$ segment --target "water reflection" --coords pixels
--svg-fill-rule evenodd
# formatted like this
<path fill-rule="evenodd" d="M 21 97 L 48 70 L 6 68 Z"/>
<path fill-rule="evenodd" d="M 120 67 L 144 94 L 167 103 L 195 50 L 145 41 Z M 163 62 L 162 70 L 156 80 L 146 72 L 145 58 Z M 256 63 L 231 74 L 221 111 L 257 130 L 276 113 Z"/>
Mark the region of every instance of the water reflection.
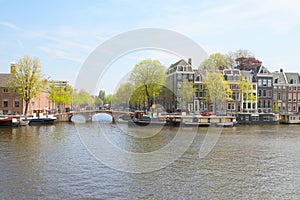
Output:
<path fill-rule="evenodd" d="M 58 123 L 52 126 L 35 126 L 0 129 L 0 195 L 2 199 L 73 199 L 92 198 L 109 199 L 113 198 L 120 199 L 174 199 L 178 198 L 199 199 L 298 199 L 300 195 L 300 137 L 298 126 L 242 126 L 224 129 L 215 147 L 207 157 L 199 159 L 198 154 L 206 132 L 205 128 L 200 128 L 191 146 L 180 158 L 163 169 L 150 173 L 134 174 L 119 172 L 109 168 L 94 159 L 82 144 L 76 133 L 76 128 L 73 124 L 65 123 Z M 118 127 L 124 125 L 115 125 L 108 123 L 106 136 L 116 145 L 123 149 L 139 152 L 150 152 L 158 149 L 169 143 L 175 136 L 177 129 L 169 127 L 151 137 L 145 138 L 138 138 L 127 134 Z M 98 133 L 90 131 L 98 123 L 80 124 L 81 129 L 86 130 L 86 134 L 92 134 L 94 140 L 98 140 Z M 107 152 L 116 163 L 121 161 L 128 167 L 132 167 L 130 162 L 125 158 L 116 157 L 112 152 Z M 185 129 L 185 134 L 189 133 L 190 129 Z M 138 162 L 148 162 L 142 159 Z M 155 162 L 154 158 L 148 164 Z M 166 157 L 156 158 L 157 159 L 166 159 Z"/>

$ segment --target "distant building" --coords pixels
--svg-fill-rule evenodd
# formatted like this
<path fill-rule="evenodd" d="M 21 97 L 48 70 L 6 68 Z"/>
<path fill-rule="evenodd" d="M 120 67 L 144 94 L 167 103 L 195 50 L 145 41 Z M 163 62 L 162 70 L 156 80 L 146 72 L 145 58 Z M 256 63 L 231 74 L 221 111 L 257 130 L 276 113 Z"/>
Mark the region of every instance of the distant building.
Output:
<path fill-rule="evenodd" d="M 12 91 L 7 87 L 7 83 L 9 80 L 11 76 L 11 74 L 15 72 L 17 66 L 15 62 L 12 62 L 10 68 L 10 73 L 1 73 L 0 76 L 0 115 L 4 115 L 17 114 L 23 115 L 25 110 L 25 102 L 21 97 L 21 96 L 14 91 Z M 31 114 L 36 110 L 42 110 L 42 112 L 46 113 L 46 110 L 52 110 L 53 112 L 57 110 L 54 106 L 53 102 L 50 101 L 48 97 L 48 87 L 45 91 L 41 92 L 39 96 L 32 98 L 28 106 L 28 110 L 27 114 Z M 68 83 L 67 81 L 54 81 L 56 85 L 56 87 L 67 87 Z"/>
<path fill-rule="evenodd" d="M 182 59 L 177 62 L 171 65 L 168 70 L 167 73 L 167 87 L 172 94 L 171 93 L 171 98 L 169 103 L 167 106 L 170 110 L 182 109 L 182 108 L 179 102 L 178 90 L 182 87 L 183 80 L 186 79 L 190 82 L 194 83 L 194 77 L 195 73 L 192 67 L 191 59 L 187 62 L 183 59 Z M 187 109 L 192 112 L 194 112 L 194 103 L 192 98 L 188 103 L 188 107 Z"/>

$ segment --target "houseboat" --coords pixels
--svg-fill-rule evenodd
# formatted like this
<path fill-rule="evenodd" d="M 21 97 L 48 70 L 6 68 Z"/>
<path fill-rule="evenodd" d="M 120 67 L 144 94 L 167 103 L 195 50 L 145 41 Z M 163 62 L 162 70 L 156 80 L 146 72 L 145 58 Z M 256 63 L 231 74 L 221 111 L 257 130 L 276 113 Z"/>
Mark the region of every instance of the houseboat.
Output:
<path fill-rule="evenodd" d="M 237 117 L 237 124 L 244 124 L 248 125 L 255 124 L 279 124 L 279 116 L 278 114 L 270 113 L 239 113 Z"/>
<path fill-rule="evenodd" d="M 291 113 L 289 114 L 284 114 L 280 116 L 280 123 L 285 124 L 300 124 L 300 114 Z"/>
<path fill-rule="evenodd" d="M 32 117 L 23 117 L 19 119 L 23 121 L 24 122 L 28 122 L 29 125 L 33 125 L 46 124 L 53 124 L 54 122 L 57 118 L 55 116 L 46 114 L 45 116 L 43 112 L 41 111 L 43 110 L 37 110 L 33 113 Z"/>

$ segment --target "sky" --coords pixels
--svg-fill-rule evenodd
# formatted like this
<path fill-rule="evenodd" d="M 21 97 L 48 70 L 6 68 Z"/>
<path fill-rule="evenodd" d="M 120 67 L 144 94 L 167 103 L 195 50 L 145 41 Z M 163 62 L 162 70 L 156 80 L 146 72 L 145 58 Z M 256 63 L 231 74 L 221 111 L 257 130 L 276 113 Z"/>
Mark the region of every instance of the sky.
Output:
<path fill-rule="evenodd" d="M 75 84 L 77 76 L 84 62 L 94 49 L 111 38 L 125 32 L 142 28 L 157 28 L 166 29 L 180 33 L 196 42 L 209 54 L 220 52 L 224 54 L 241 49 L 249 50 L 273 72 L 282 68 L 286 71 L 300 72 L 299 64 L 300 50 L 300 5 L 299 1 L 293 0 L 278 1 L 274 0 L 232 0 L 198 1 L 190 0 L 180 1 L 174 0 L 158 1 L 154 0 L 148 1 L 129 0 L 85 1 L 68 0 L 64 1 L 34 1 L 0 0 L 0 73 L 8 73 L 11 61 L 17 61 L 25 55 L 40 58 L 43 74 L 53 80 L 68 80 L 71 85 Z M 154 50 L 142 50 L 122 56 L 110 66 L 98 83 L 97 88 L 106 90 L 106 93 L 113 93 L 124 78 L 133 68 L 135 64 L 146 58 L 158 59 L 167 67 L 181 58 L 165 52 Z"/>

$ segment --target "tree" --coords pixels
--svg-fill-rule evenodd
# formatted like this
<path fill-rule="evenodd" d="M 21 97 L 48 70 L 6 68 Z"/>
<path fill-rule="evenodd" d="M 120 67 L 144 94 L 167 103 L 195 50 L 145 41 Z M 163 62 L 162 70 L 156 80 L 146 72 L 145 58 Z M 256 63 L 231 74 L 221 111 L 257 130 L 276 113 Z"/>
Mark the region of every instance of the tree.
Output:
<path fill-rule="evenodd" d="M 98 96 L 98 97 L 104 104 L 105 101 L 105 96 L 106 98 L 105 94 L 105 91 L 104 90 L 100 90 Z"/>
<path fill-rule="evenodd" d="M 254 57 L 254 54 L 248 50 L 242 49 L 238 49 L 240 50 L 237 50 L 233 52 L 232 51 L 228 52 L 227 57 L 233 62 L 235 62 L 236 59 L 239 58 L 243 57 L 246 58 Z"/>
<path fill-rule="evenodd" d="M 214 53 L 216 54 L 211 54 L 208 59 L 204 60 L 200 65 L 199 69 L 201 70 L 202 69 L 214 70 L 219 69 L 227 69 L 232 67 L 232 61 L 226 56 L 220 53 Z"/>
<path fill-rule="evenodd" d="M 193 83 L 190 82 L 186 79 L 184 79 L 182 83 L 182 85 L 180 89 L 178 89 L 178 95 L 180 99 L 181 107 L 182 105 L 183 110 L 185 110 L 188 102 L 189 101 L 191 100 L 195 92 L 195 88 L 193 87 Z"/>
<path fill-rule="evenodd" d="M 223 74 L 215 72 L 210 72 L 212 73 L 209 73 L 205 76 L 203 81 L 208 91 L 208 95 L 207 100 L 208 102 L 212 102 L 214 106 L 214 112 L 216 115 L 216 111 L 219 110 L 223 110 L 222 107 L 221 108 L 219 107 L 223 105 L 223 102 L 227 100 L 231 100 L 230 96 L 232 93 L 231 89 L 229 88 L 228 84 L 224 79 L 224 78 Z"/>
<path fill-rule="evenodd" d="M 135 90 L 139 90 L 144 93 L 145 99 L 145 107 L 151 107 L 150 102 L 151 98 L 153 98 L 154 94 L 155 94 L 159 93 L 160 87 L 165 84 L 166 77 L 165 68 L 158 60 L 154 60 L 148 59 L 140 62 L 141 63 L 136 64 L 132 72 L 131 71 L 130 79 L 135 87 Z"/>
<path fill-rule="evenodd" d="M 117 104 L 123 104 L 124 106 L 128 105 L 130 98 L 133 92 L 133 88 L 134 89 L 132 84 L 128 82 L 128 83 L 121 84 L 117 91 L 116 95 L 115 93 L 114 103 Z"/>
<path fill-rule="evenodd" d="M 24 115 L 27 116 L 28 108 L 30 102 L 32 98 L 37 97 L 38 97 L 43 90 L 44 90 L 46 85 L 45 82 L 44 76 L 41 71 L 41 66 L 40 62 L 38 58 L 33 58 L 33 59 L 28 56 L 25 56 L 19 60 L 16 68 L 12 74 L 10 79 L 8 82 L 8 86 L 12 91 L 16 91 L 25 102 L 25 108 Z"/>
<path fill-rule="evenodd" d="M 274 113 L 278 113 L 279 109 L 278 105 L 278 101 L 274 101 L 273 110 Z"/>
<path fill-rule="evenodd" d="M 57 87 L 55 82 L 52 82 L 50 85 L 48 92 L 49 94 L 49 99 L 56 104 L 60 106 L 63 105 L 70 104 L 72 103 L 72 99 L 71 99 L 73 95 L 74 91 L 74 89 L 69 85 L 65 85 L 62 83 L 58 86 Z"/>
<path fill-rule="evenodd" d="M 239 84 L 240 94 L 241 92 L 242 98 L 240 99 L 244 100 L 249 101 L 254 101 L 256 100 L 256 96 L 253 93 L 252 87 L 251 83 L 246 80 L 245 77 L 242 77 L 242 79 Z"/>
<path fill-rule="evenodd" d="M 86 91 L 83 89 L 81 89 L 78 93 L 74 93 L 73 98 L 73 102 L 75 105 L 86 106 L 90 106 L 94 104 L 95 102 L 94 98 Z"/>

